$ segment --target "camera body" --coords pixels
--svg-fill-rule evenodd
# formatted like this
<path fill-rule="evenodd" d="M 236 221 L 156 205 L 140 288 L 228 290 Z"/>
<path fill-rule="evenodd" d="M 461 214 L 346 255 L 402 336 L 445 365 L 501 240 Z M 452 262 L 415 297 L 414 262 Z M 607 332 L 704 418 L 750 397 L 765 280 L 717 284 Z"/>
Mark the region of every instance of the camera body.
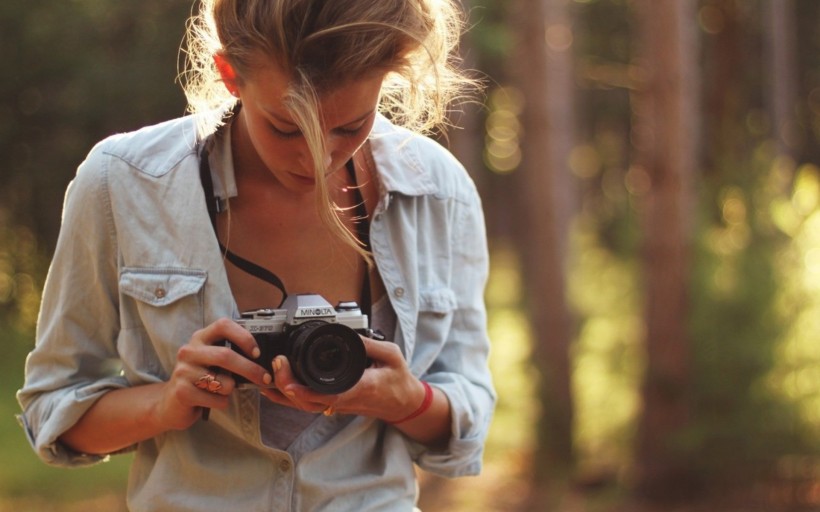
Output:
<path fill-rule="evenodd" d="M 252 360 L 270 371 L 273 359 L 281 354 L 286 356 L 296 379 L 316 392 L 327 394 L 338 394 L 351 388 L 360 380 L 368 363 L 363 342 L 359 335 L 374 336 L 373 332 L 368 327 L 368 317 L 361 312 L 357 302 L 343 302 L 334 307 L 321 296 L 316 294 L 290 295 L 284 302 L 281 309 L 259 309 L 243 313 L 237 322 L 252 334 L 260 348 L 261 354 L 256 360 L 246 355 L 237 347 L 226 341 L 227 345 L 245 357 Z M 240 376 L 233 375 L 240 386 L 247 385 L 248 381 Z"/>

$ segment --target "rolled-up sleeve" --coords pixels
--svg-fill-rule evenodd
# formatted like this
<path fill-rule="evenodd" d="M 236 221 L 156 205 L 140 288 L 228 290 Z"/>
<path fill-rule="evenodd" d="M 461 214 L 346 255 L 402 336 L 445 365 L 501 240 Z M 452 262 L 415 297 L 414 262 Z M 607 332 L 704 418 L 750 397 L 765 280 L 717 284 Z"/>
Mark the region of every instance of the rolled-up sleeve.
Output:
<path fill-rule="evenodd" d="M 484 447 L 495 405 L 496 397 L 488 364 L 489 344 L 484 292 L 488 276 L 489 260 L 483 214 L 477 193 L 472 189 L 473 194 L 469 202 L 459 202 L 453 218 L 450 284 L 456 303 L 447 338 L 433 364 L 422 378 L 443 391 L 450 401 L 452 413 L 452 437 L 449 445 L 444 452 L 421 450 L 417 456 L 417 464 L 427 471 L 446 477 L 473 475 L 480 473 Z"/>
<path fill-rule="evenodd" d="M 59 442 L 60 436 L 78 421 L 100 396 L 112 389 L 128 386 L 118 369 L 116 343 L 118 330 L 117 243 L 107 184 L 107 159 L 102 144 L 91 152 L 67 190 L 63 212 L 62 227 L 46 282 L 38 321 L 35 347 L 27 358 L 25 383 L 16 395 L 23 411 L 19 418 L 36 453 L 47 463 L 64 466 L 84 465 L 100 461 L 103 457 L 74 453 Z"/>

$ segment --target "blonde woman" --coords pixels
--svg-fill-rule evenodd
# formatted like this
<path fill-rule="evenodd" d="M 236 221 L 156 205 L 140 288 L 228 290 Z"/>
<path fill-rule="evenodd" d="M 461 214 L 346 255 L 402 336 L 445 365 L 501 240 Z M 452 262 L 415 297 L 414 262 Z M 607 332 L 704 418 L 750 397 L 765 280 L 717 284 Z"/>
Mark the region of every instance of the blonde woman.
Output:
<path fill-rule="evenodd" d="M 487 363 L 488 344 L 483 294 L 488 264 L 482 212 L 473 182 L 447 151 L 420 134 L 443 121 L 446 107 L 470 83 L 453 65 L 453 50 L 461 27 L 453 0 L 202 0 L 200 12 L 190 21 L 185 79 L 192 116 L 108 138 L 92 150 L 67 192 L 61 233 L 44 292 L 35 348 L 28 358 L 25 386 L 18 393 L 24 426 L 36 452 L 49 464 L 73 466 L 95 463 L 114 453 L 137 450 L 128 487 L 128 507 L 134 511 L 317 510 L 411 510 L 417 501 L 415 466 L 448 477 L 477 474 L 495 399 Z M 269 339 L 253 334 L 241 313 L 272 307 L 257 319 L 265 325 L 289 312 L 274 328 L 279 343 L 301 316 L 321 311 L 325 323 L 339 322 L 357 333 L 349 343 L 361 343 L 367 361 L 349 385 L 329 391 L 309 384 L 297 357 L 277 348 L 270 357 Z M 293 298 L 321 299 L 342 309 L 291 307 Z"/>

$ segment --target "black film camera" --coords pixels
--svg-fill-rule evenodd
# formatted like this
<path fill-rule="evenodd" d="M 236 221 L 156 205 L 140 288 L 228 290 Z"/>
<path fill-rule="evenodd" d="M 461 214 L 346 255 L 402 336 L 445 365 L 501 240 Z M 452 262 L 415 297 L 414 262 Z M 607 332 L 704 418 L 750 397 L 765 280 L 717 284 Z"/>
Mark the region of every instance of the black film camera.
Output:
<path fill-rule="evenodd" d="M 380 337 L 368 328 L 368 317 L 361 312 L 356 302 L 342 302 L 335 308 L 320 295 L 308 294 L 288 296 L 280 309 L 261 309 L 244 313 L 237 322 L 253 335 L 261 351 L 260 357 L 254 360 L 269 371 L 275 356 L 286 355 L 296 379 L 316 392 L 327 394 L 338 394 L 351 388 L 359 381 L 369 363 L 360 334 L 371 337 Z M 240 376 L 234 375 L 240 386 L 249 382 Z M 252 359 L 229 342 L 225 343 L 245 357 Z"/>

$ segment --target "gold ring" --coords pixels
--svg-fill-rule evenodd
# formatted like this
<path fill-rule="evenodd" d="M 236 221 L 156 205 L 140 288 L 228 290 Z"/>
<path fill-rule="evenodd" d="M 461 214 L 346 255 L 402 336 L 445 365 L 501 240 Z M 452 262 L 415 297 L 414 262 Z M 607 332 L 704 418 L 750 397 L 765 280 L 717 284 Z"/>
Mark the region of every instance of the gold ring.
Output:
<path fill-rule="evenodd" d="M 194 383 L 195 386 L 200 389 L 206 390 L 212 393 L 217 393 L 222 389 L 222 385 L 215 375 L 211 373 L 206 373 L 197 379 Z"/>

